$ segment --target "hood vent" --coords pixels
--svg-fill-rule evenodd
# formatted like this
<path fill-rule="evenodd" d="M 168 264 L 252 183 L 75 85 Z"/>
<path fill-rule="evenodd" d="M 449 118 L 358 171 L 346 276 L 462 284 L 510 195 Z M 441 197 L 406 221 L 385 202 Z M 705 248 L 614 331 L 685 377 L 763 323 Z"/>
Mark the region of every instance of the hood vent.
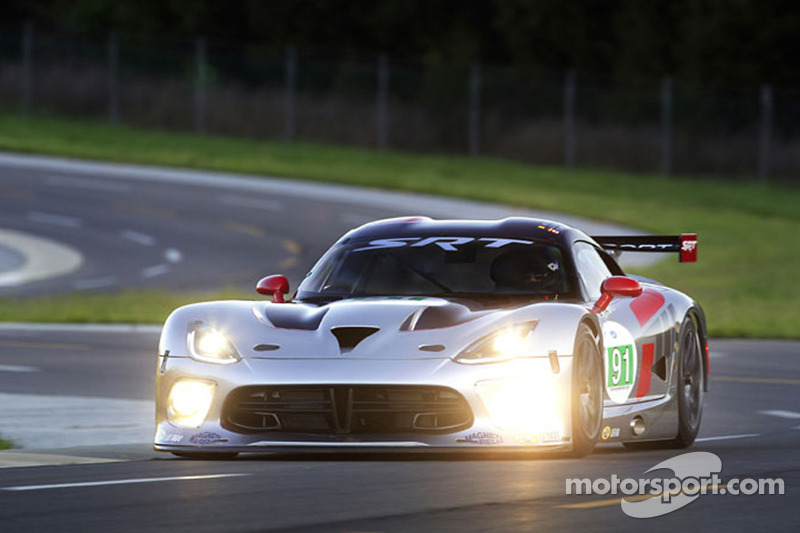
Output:
<path fill-rule="evenodd" d="M 483 314 L 470 311 L 466 306 L 455 304 L 449 304 L 444 306 L 422 308 L 409 315 L 400 327 L 400 331 L 415 331 L 437 329 L 451 327 L 465 323 L 475 319 Z"/>
<path fill-rule="evenodd" d="M 331 329 L 331 333 L 335 336 L 339 344 L 341 353 L 346 353 L 350 351 L 362 341 L 379 330 L 377 327 L 336 327 Z"/>
<path fill-rule="evenodd" d="M 267 318 L 276 328 L 302 330 L 312 331 L 318 329 L 320 323 L 328 311 L 328 308 L 309 308 L 298 305 L 276 304 L 269 304 L 265 306 L 264 312 Z"/>

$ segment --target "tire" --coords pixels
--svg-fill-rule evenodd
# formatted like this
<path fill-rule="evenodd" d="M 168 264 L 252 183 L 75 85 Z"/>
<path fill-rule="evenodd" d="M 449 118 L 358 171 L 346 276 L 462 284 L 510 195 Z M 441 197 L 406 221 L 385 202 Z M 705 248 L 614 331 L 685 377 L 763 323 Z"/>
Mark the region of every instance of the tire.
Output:
<path fill-rule="evenodd" d="M 679 337 L 678 368 L 677 380 L 679 412 L 678 433 L 672 444 L 674 448 L 685 448 L 692 445 L 699 431 L 702 415 L 704 396 L 703 382 L 704 374 L 702 355 L 702 349 L 697 329 L 692 318 L 687 316 L 681 328 Z"/>
<path fill-rule="evenodd" d="M 704 392 L 703 386 L 704 372 L 702 357 L 702 349 L 696 325 L 691 317 L 687 315 L 680 329 L 677 357 L 678 370 L 675 378 L 677 387 L 678 407 L 678 430 L 675 438 L 657 441 L 646 441 L 640 442 L 634 441 L 622 443 L 628 448 L 633 449 L 678 449 L 688 447 L 692 445 L 699 431 L 702 415 Z"/>
<path fill-rule="evenodd" d="M 572 369 L 572 437 L 573 447 L 570 455 L 574 457 L 582 457 L 592 453 L 598 439 L 602 425 L 603 407 L 603 367 L 597 338 L 586 324 L 581 324 L 576 335 Z"/>
<path fill-rule="evenodd" d="M 186 459 L 199 460 L 227 460 L 235 458 L 239 453 L 233 452 L 185 452 L 170 452 L 175 456 Z"/>

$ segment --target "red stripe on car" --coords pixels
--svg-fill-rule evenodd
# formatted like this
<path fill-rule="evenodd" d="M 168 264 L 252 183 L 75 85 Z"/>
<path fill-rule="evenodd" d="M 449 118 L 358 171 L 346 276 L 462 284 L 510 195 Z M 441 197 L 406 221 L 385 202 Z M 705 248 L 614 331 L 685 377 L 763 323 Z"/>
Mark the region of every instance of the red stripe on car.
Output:
<path fill-rule="evenodd" d="M 660 292 L 653 289 L 646 289 L 640 296 L 632 300 L 630 306 L 638 321 L 640 326 L 644 326 L 661 308 L 665 302 L 665 298 Z"/>
<path fill-rule="evenodd" d="M 651 380 L 651 370 L 654 360 L 654 349 L 655 345 L 652 343 L 642 345 L 642 359 L 640 369 L 639 381 L 637 389 L 636 398 L 639 399 L 645 396 L 649 392 Z"/>

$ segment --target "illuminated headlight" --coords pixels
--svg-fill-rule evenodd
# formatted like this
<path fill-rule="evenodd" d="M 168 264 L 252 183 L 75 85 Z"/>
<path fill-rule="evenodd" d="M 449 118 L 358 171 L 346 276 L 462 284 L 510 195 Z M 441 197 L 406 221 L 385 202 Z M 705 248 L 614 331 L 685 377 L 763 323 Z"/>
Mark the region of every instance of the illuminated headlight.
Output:
<path fill-rule="evenodd" d="M 199 427 L 205 419 L 211 406 L 214 394 L 215 384 L 209 382 L 190 380 L 179 380 L 173 386 L 169 394 L 167 408 L 168 420 L 175 425 L 183 427 Z"/>
<path fill-rule="evenodd" d="M 560 435 L 564 430 L 564 421 L 562 417 L 562 396 L 554 387 L 546 373 L 542 379 L 531 378 L 487 380 L 476 383 L 476 390 L 484 405 L 494 425 L 503 430 L 536 433 L 556 432 Z"/>
<path fill-rule="evenodd" d="M 481 339 L 467 348 L 455 358 L 456 362 L 469 364 L 499 362 L 519 357 L 532 356 L 531 350 L 531 337 L 538 323 L 537 321 L 531 321 L 502 329 Z"/>
<path fill-rule="evenodd" d="M 206 324 L 198 323 L 188 333 L 187 343 L 191 357 L 200 361 L 219 364 L 230 364 L 239 361 L 240 357 L 232 343 L 224 333 Z"/>

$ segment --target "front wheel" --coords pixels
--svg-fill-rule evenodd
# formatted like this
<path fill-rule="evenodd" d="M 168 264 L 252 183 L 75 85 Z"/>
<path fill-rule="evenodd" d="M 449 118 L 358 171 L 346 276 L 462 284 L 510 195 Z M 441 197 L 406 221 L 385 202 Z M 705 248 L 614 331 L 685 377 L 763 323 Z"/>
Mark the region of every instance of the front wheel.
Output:
<path fill-rule="evenodd" d="M 593 450 L 599 435 L 602 421 L 603 397 L 603 375 L 600 352 L 597 339 L 586 324 L 581 324 L 576 337 L 572 373 L 572 437 L 573 445 L 571 456 L 580 457 L 590 454 Z"/>

